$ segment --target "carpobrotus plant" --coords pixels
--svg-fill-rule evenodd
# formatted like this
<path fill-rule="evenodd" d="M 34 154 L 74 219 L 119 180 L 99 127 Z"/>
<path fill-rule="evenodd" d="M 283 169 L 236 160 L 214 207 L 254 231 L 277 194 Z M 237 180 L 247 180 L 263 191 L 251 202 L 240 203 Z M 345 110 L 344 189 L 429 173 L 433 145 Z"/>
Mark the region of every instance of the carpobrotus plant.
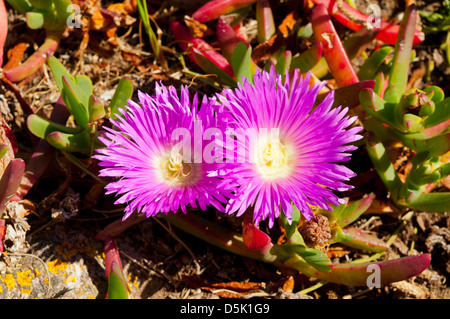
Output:
<path fill-rule="evenodd" d="M 318 206 L 324 209 L 331 209 L 329 203 L 336 205 L 346 203 L 332 192 L 351 189 L 345 182 L 355 175 L 350 169 L 335 163 L 349 160 L 351 151 L 357 147 L 350 144 L 362 137 L 358 134 L 360 127 L 349 128 L 356 118 L 346 116 L 347 109 L 333 108 L 333 93 L 326 96 L 324 100 L 313 109 L 318 93 L 325 83 L 317 83 L 310 87 L 310 75 L 301 78 L 296 70 L 291 79 L 287 75 L 284 82 L 273 66 L 269 72 L 259 72 L 253 77 L 252 84 L 246 80 L 235 91 L 227 89 L 217 96 L 222 105 L 215 100 L 204 97 L 197 113 L 198 97 L 190 104 L 188 88 L 183 86 L 179 99 L 174 88 L 157 85 L 154 98 L 143 93 L 139 94 L 140 105 L 130 101 L 128 110 L 121 110 L 122 117 L 112 122 L 118 130 L 107 129 L 106 138 L 100 138 L 107 147 L 98 150 L 97 158 L 103 168 L 99 176 L 120 177 L 119 181 L 110 183 L 107 187 L 109 193 L 116 192 L 123 195 L 117 203 L 127 203 L 126 216 L 136 211 L 152 216 L 160 212 L 175 212 L 180 208 L 184 213 L 186 204 L 204 209 L 210 204 L 223 211 L 221 204 L 231 197 L 229 185 L 236 185 L 237 189 L 226 209 L 228 213 L 238 212 L 238 217 L 254 205 L 254 223 L 267 219 L 271 228 L 282 209 L 289 221 L 292 214 L 291 201 L 298 207 L 307 220 L 315 217 L 310 206 Z M 223 146 L 222 150 L 217 151 L 212 162 L 204 157 L 206 145 L 202 145 L 203 136 L 209 128 L 227 136 L 227 141 L 220 140 L 213 145 L 216 150 Z M 184 134 L 183 141 L 178 141 L 175 135 Z M 196 137 L 196 130 L 202 134 Z"/>
<path fill-rule="evenodd" d="M 356 119 L 346 115 L 346 109 L 334 106 L 333 93 L 327 95 L 319 104 L 315 101 L 324 83 L 310 84 L 309 74 L 301 78 L 296 70 L 291 77 L 286 75 L 284 82 L 273 66 L 270 71 L 257 72 L 250 81 L 243 79 L 236 90 L 226 89 L 213 98 L 204 97 L 199 107 L 197 95 L 191 103 L 187 87 L 182 87 L 180 97 L 174 87 L 156 86 L 155 96 L 139 93 L 140 105 L 130 100 L 127 109 L 121 109 L 119 118 L 101 139 L 106 147 L 97 150 L 101 176 L 116 178 L 106 186 L 108 193 L 116 193 L 121 196 L 115 203 L 126 205 L 125 218 L 136 212 L 151 216 L 163 216 L 175 225 L 211 243 L 235 253 L 281 266 L 293 268 L 307 275 L 338 283 L 350 285 L 366 285 L 368 263 L 348 264 L 333 264 L 323 248 L 337 242 L 368 251 L 383 252 L 389 247 L 384 242 L 375 237 L 347 226 L 359 217 L 372 203 L 372 196 L 349 205 L 332 192 L 351 189 L 345 182 L 355 175 L 351 170 L 336 163 L 348 160 L 351 152 L 357 147 L 351 144 L 361 138 L 359 126 L 351 127 Z M 425 254 L 386 262 L 370 262 L 381 268 L 380 280 L 383 284 L 408 278 L 422 272 L 430 263 L 430 256 Z M 242 215 L 242 237 L 234 231 L 227 230 L 193 213 L 186 214 L 188 205 L 205 211 L 210 204 L 220 211 Z M 286 231 L 285 242 L 275 244 L 269 235 L 258 229 L 258 224 L 267 218 L 271 226 L 276 222 Z M 200 142 L 210 130 L 216 132 L 214 141 L 205 146 Z"/>

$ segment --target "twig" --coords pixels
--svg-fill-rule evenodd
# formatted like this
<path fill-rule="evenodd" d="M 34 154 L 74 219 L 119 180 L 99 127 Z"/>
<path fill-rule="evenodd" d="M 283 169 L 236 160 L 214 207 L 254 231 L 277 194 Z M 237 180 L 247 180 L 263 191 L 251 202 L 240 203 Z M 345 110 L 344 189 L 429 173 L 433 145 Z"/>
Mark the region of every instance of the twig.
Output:
<path fill-rule="evenodd" d="M 414 211 L 410 211 L 402 217 L 402 222 L 390 237 L 386 242 L 387 246 L 390 247 L 397 237 L 400 232 L 406 225 L 409 219 L 414 215 Z M 355 263 L 372 261 L 377 259 L 381 257 L 385 252 L 379 252 L 367 258 L 359 259 L 351 261 L 350 263 Z"/>
<path fill-rule="evenodd" d="M 122 251 L 118 252 L 121 254 L 122 254 L 130 260 L 135 263 L 142 268 L 150 272 L 154 272 L 156 275 L 169 281 L 172 285 L 176 286 L 176 285 L 170 277 L 163 273 L 155 269 L 149 267 L 136 260 L 136 259 L 132 257 L 126 253 Z"/>
<path fill-rule="evenodd" d="M 320 282 L 310 287 L 309 287 L 297 292 L 296 294 L 306 294 L 315 290 L 323 286 L 329 282 L 326 281 L 320 281 Z"/>
<path fill-rule="evenodd" d="M 12 92 L 16 97 L 23 111 L 26 115 L 30 115 L 35 113 L 35 112 L 31 106 L 25 100 L 20 92 L 15 85 L 9 80 L 6 77 L 2 76 L 4 77 L 0 77 L 0 80 L 5 88 Z"/>
<path fill-rule="evenodd" d="M 196 257 L 194 254 L 186 244 L 173 232 L 173 230 L 165 225 L 160 221 L 156 218 L 153 217 L 153 219 L 159 223 L 168 233 L 184 247 L 188 252 L 191 256 L 196 266 L 198 276 L 200 273 L 201 275 L 201 268 L 196 259 Z"/>

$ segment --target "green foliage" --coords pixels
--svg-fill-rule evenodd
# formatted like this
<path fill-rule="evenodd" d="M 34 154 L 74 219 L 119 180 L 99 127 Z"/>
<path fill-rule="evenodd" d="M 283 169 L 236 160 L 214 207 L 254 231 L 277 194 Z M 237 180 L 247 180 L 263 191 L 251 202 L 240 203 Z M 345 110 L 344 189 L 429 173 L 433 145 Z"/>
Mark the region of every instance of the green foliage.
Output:
<path fill-rule="evenodd" d="M 63 31 L 67 25 L 67 21 L 72 12 L 67 8 L 72 4 L 70 0 L 6 0 L 13 8 L 20 12 L 25 14 L 27 24 L 30 29 L 37 29 L 44 28 L 49 31 Z"/>
<path fill-rule="evenodd" d="M 47 61 L 63 100 L 67 108 L 72 115 L 76 124 L 76 127 L 58 124 L 38 115 L 29 115 L 27 122 L 28 127 L 33 134 L 40 138 L 45 139 L 53 146 L 58 149 L 67 152 L 91 154 L 94 147 L 99 146 L 99 142 L 97 138 L 98 132 L 98 122 L 105 118 L 108 113 L 114 112 L 113 114 L 118 113 L 118 109 L 125 106 L 128 99 L 132 97 L 133 87 L 131 82 L 127 77 L 120 80 L 112 99 L 107 108 L 93 95 L 93 86 L 91 81 L 87 76 L 79 75 L 72 76 L 55 57 L 49 56 Z"/>
<path fill-rule="evenodd" d="M 416 10 L 414 6 L 410 6 L 405 13 L 394 50 L 388 46 L 383 47 L 376 51 L 365 61 L 358 74 L 363 79 L 375 79 L 377 83 L 374 90 L 364 88 L 359 94 L 361 105 L 370 117 L 364 124 L 368 132 L 365 139 L 367 151 L 380 177 L 390 192 L 393 202 L 400 207 L 443 212 L 448 210 L 448 202 L 450 198 L 450 193 L 441 193 L 437 195 L 429 193 L 433 186 L 448 175 L 446 164 L 445 154 L 450 151 L 450 114 L 449 110 L 450 98 L 445 98 L 443 90 L 435 85 L 422 90 L 415 88 L 405 90 L 411 61 L 414 56 L 412 45 L 414 34 Z M 394 141 L 399 142 L 416 153 L 412 160 L 413 168 L 406 176 L 405 182 L 401 182 L 392 164 L 385 146 Z M 389 58 L 392 52 L 394 58 Z"/>
<path fill-rule="evenodd" d="M 242 77 L 246 78 L 251 84 L 253 81 L 253 74 L 251 68 L 251 57 L 252 49 L 250 45 L 243 42 L 239 42 L 236 46 L 232 55 L 232 60 L 231 64 L 233 68 L 234 73 L 238 82 L 242 83 Z"/>

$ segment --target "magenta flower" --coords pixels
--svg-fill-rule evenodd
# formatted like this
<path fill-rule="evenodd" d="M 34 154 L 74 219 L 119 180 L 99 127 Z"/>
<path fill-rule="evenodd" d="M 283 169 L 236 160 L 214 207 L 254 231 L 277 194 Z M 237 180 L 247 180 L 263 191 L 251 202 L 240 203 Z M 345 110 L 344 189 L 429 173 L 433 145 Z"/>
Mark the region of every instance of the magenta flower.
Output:
<path fill-rule="evenodd" d="M 314 216 L 310 206 L 318 206 L 324 209 L 331 209 L 330 204 L 338 205 L 345 202 L 332 191 L 345 191 L 353 187 L 343 183 L 356 175 L 351 170 L 337 162 L 347 161 L 356 147 L 348 144 L 362 138 L 358 133 L 362 127 L 350 127 L 357 117 L 346 117 L 347 108 L 332 108 L 334 95 L 331 91 L 318 106 L 313 109 L 318 92 L 325 86 L 324 82 L 309 86 L 310 74 L 300 79 L 297 71 L 290 79 L 287 75 L 284 83 L 273 67 L 269 72 L 259 72 L 253 77 L 254 86 L 246 80 L 236 90 L 225 89 L 218 97 L 231 117 L 232 134 L 237 137 L 236 148 L 236 161 L 242 164 L 235 167 L 230 175 L 240 184 L 234 199 L 230 199 L 227 209 L 227 213 L 236 213 L 238 217 L 253 205 L 253 220 L 256 224 L 268 218 L 269 228 L 273 226 L 275 219 L 279 217 L 281 209 L 290 222 L 293 203 L 308 221 Z"/>
<path fill-rule="evenodd" d="M 139 104 L 129 100 L 129 108 L 120 110 L 122 114 L 117 121 L 111 120 L 117 129 L 105 128 L 106 132 L 100 139 L 106 147 L 96 151 L 100 154 L 95 156 L 102 168 L 99 176 L 118 178 L 106 186 L 107 194 L 116 193 L 120 195 L 115 204 L 126 204 L 124 220 L 134 212 L 145 213 L 147 217 L 155 215 L 160 212 L 166 213 L 171 212 L 176 213 L 180 208 L 185 214 L 187 205 L 204 210 L 211 204 L 219 210 L 224 211 L 227 196 L 231 194 L 231 187 L 220 178 L 221 164 L 203 159 L 204 150 L 212 145 L 202 142 L 203 133 L 210 127 L 219 127 L 214 111 L 218 104 L 214 99 L 203 98 L 200 105 L 196 94 L 191 102 L 187 87 L 182 87 L 180 97 L 174 87 L 167 88 L 156 84 L 155 97 L 139 92 Z M 210 153 L 214 156 L 214 151 Z"/>

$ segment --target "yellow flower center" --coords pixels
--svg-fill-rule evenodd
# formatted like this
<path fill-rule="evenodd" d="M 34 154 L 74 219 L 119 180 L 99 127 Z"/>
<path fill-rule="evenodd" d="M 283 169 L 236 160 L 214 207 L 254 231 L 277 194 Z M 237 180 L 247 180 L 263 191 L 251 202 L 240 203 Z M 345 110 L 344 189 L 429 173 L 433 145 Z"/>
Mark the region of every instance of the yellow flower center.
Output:
<path fill-rule="evenodd" d="M 174 185 L 179 184 L 183 185 L 192 182 L 194 178 L 193 169 L 193 164 L 184 161 L 182 155 L 178 153 L 175 154 L 171 153 L 169 155 L 164 157 L 160 160 L 160 164 L 161 174 L 165 182 Z"/>
<path fill-rule="evenodd" d="M 280 140 L 276 139 L 272 140 L 268 139 L 264 139 L 258 142 L 256 151 L 257 153 L 256 166 L 258 171 L 265 179 L 270 180 L 285 177 L 291 172 L 291 165 L 292 160 L 290 158 L 291 153 L 288 146 L 282 143 Z"/>
<path fill-rule="evenodd" d="M 287 164 L 287 157 L 286 155 L 287 151 L 286 147 L 279 142 L 274 142 L 276 143 L 270 143 L 264 148 L 262 158 L 263 163 L 269 168 L 274 169 L 280 169 L 283 165 Z"/>

